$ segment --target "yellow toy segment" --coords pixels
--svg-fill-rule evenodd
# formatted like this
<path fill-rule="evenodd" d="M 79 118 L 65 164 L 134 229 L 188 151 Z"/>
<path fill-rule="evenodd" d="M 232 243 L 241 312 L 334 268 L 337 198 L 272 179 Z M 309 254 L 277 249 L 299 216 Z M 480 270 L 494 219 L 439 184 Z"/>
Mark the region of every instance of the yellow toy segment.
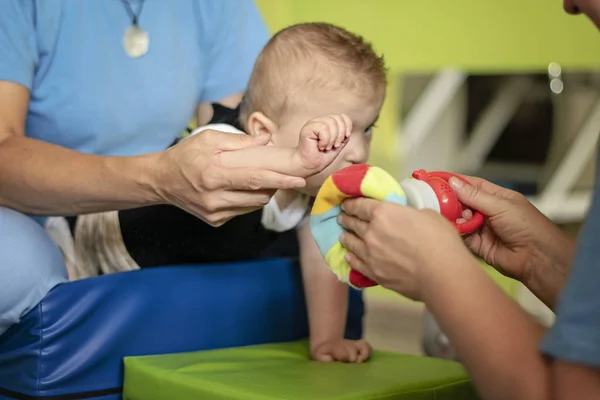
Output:
<path fill-rule="evenodd" d="M 339 280 L 349 285 L 349 277 L 351 268 L 344 258 L 347 252 L 347 250 L 343 247 L 339 241 L 331 247 L 324 257 L 325 261 L 328 266 L 337 276 Z"/>
<path fill-rule="evenodd" d="M 406 196 L 400 185 L 391 175 L 381 168 L 372 166 L 367 171 L 365 176 L 361 183 L 361 191 L 365 197 L 369 197 L 375 199 L 384 200 L 394 193 L 400 196 Z"/>
<path fill-rule="evenodd" d="M 323 184 L 314 202 L 311 214 L 316 215 L 322 214 L 326 212 L 332 208 L 339 205 L 345 199 L 349 196 L 341 192 L 337 187 L 330 176 Z"/>

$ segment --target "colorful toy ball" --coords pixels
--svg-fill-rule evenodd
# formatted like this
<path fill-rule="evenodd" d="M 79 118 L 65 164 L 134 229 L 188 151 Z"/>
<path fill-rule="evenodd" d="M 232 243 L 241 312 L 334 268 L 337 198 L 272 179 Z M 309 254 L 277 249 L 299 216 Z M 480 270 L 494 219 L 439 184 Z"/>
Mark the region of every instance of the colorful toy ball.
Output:
<path fill-rule="evenodd" d="M 339 242 L 339 238 L 344 230 L 337 222 L 337 217 L 341 211 L 341 204 L 345 199 L 353 197 L 368 197 L 403 205 L 407 205 L 407 200 L 404 192 L 398 182 L 384 170 L 367 164 L 358 164 L 343 169 L 333 174 L 324 182 L 317 195 L 311 212 L 310 221 L 311 232 L 330 270 L 335 273 L 339 280 L 357 289 L 378 285 L 360 273 L 351 269 L 345 258 L 347 251 Z"/>
<path fill-rule="evenodd" d="M 484 216 L 474 209 L 470 221 L 458 223 L 464 208 L 449 185 L 449 179 L 454 176 L 468 184 L 466 178 L 450 173 L 441 171 L 431 172 L 420 170 L 413 172 L 412 176 L 399 183 L 390 175 L 380 168 L 365 164 L 360 164 L 345 168 L 333 174 L 325 181 L 317 195 L 311 212 L 310 221 L 311 232 L 330 270 L 334 272 L 339 280 L 357 288 L 364 288 L 378 284 L 351 268 L 344 258 L 347 251 L 338 240 L 344 229 L 337 223 L 337 217 L 341 211 L 341 203 L 346 199 L 352 197 L 368 197 L 420 209 L 432 209 L 449 220 L 460 235 L 471 234 L 483 224 Z"/>

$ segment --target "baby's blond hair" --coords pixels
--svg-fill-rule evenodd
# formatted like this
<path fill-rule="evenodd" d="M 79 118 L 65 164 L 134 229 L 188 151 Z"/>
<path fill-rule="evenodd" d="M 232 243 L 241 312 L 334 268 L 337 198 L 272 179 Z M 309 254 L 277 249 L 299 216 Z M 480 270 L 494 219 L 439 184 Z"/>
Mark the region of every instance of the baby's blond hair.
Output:
<path fill-rule="evenodd" d="M 271 38 L 258 57 L 248 84 L 248 89 L 241 107 L 241 121 L 244 125 L 252 112 L 259 111 L 280 124 L 287 113 L 304 101 L 310 101 L 310 91 L 324 88 L 333 92 L 342 89 L 363 96 L 371 96 L 384 90 L 386 85 L 386 70 L 383 57 L 375 53 L 371 45 L 361 37 L 342 28 L 328 23 L 301 23 L 281 30 Z"/>

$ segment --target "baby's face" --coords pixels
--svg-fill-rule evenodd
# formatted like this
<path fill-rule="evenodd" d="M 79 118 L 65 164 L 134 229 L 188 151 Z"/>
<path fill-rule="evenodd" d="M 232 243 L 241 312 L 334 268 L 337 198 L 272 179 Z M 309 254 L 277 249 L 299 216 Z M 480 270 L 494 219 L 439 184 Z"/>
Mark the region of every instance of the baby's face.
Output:
<path fill-rule="evenodd" d="M 313 93 L 311 98 L 302 109 L 289 116 L 279 128 L 276 140 L 278 146 L 293 147 L 298 145 L 300 132 L 305 123 L 310 120 L 319 117 L 332 114 L 345 114 L 352 120 L 353 126 L 352 133 L 346 146 L 330 166 L 320 173 L 307 178 L 307 185 L 301 191 L 311 196 L 315 196 L 325 180 L 336 171 L 351 165 L 365 163 L 368 158 L 371 139 L 374 125 L 378 118 L 385 96 L 385 89 L 378 92 L 362 98 L 354 94 L 330 93 Z"/>

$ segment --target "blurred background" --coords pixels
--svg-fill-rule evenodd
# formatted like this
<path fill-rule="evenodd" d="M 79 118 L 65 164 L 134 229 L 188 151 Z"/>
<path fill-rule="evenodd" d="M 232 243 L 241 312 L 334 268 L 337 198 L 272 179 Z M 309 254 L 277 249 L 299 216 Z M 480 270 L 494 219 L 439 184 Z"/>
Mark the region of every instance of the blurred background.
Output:
<path fill-rule="evenodd" d="M 570 234 L 576 236 L 589 204 L 593 180 L 596 143 L 600 130 L 600 36 L 594 26 L 584 18 L 565 15 L 561 0 L 451 0 L 256 0 L 272 32 L 294 23 L 310 21 L 325 21 L 337 24 L 362 35 L 384 54 L 389 70 L 388 96 L 374 138 L 370 162 L 384 168 L 400 180 L 418 168 L 444 170 L 477 175 L 522 192 L 541 210 Z M 367 290 L 367 337 L 375 347 L 420 355 L 423 324 L 423 306 L 377 288 Z M 554 315 L 519 284 L 503 277 L 483 266 L 505 291 L 542 322 L 550 325 Z"/>

